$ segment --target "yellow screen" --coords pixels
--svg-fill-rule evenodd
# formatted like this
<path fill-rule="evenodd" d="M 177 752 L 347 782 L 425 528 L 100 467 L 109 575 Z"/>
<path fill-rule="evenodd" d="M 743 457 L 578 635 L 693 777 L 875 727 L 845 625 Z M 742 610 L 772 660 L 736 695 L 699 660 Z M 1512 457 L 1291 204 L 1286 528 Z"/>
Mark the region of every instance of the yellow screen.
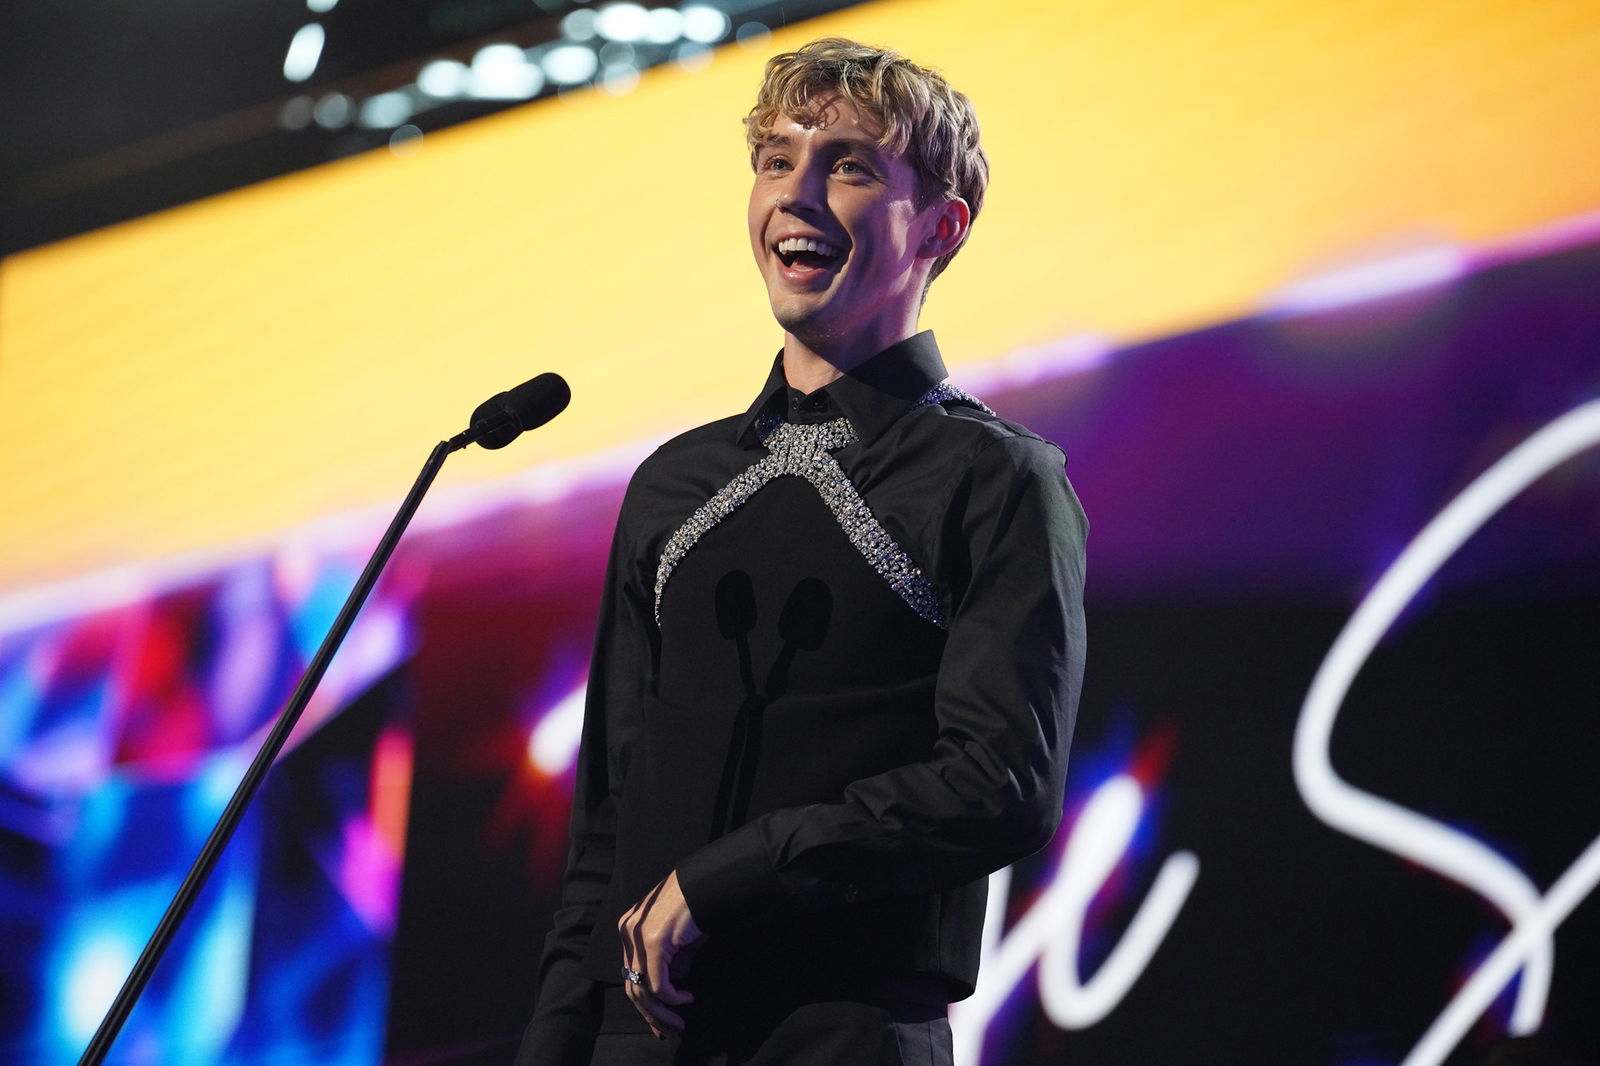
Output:
<path fill-rule="evenodd" d="M 413 155 L 381 150 L 13 256 L 0 268 L 0 591 L 17 591 L 129 563 L 228 551 L 324 515 L 390 503 L 403 493 L 432 443 L 459 430 L 480 400 L 546 369 L 566 376 L 575 396 L 565 416 L 504 452 L 453 458 L 442 483 L 478 482 L 647 440 L 745 407 L 781 341 L 750 260 L 743 220 L 749 177 L 741 125 L 767 55 L 828 33 L 892 45 L 943 71 L 976 102 L 994 169 L 988 201 L 967 248 L 933 289 L 924 315 L 953 365 L 981 362 L 1076 331 L 1129 341 L 1245 314 L 1276 288 L 1313 273 L 1435 243 L 1481 246 L 1600 206 L 1600 11 L 1591 2 L 1144 2 L 1128 5 L 882 0 L 719 51 L 705 70 L 651 69 L 632 93 L 577 92 L 427 136 Z"/>

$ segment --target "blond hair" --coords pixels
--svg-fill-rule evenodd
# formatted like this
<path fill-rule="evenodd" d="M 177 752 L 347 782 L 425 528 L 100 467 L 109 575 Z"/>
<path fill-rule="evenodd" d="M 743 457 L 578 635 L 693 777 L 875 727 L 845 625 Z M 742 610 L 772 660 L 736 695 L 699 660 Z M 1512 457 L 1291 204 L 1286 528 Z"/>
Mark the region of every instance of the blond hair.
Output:
<path fill-rule="evenodd" d="M 756 103 L 744 121 L 753 164 L 760 148 L 771 138 L 775 126 L 783 117 L 812 126 L 822 117 L 818 106 L 837 93 L 880 127 L 879 146 L 910 163 L 918 176 L 921 207 L 944 198 L 959 197 L 967 203 L 973 221 L 980 212 L 988 179 L 988 161 L 979 139 L 979 125 L 969 98 L 952 88 L 939 72 L 917 65 L 892 50 L 875 48 L 842 38 L 823 38 L 769 60 Z M 935 261 L 928 280 L 940 274 L 959 250 L 960 246 Z"/>

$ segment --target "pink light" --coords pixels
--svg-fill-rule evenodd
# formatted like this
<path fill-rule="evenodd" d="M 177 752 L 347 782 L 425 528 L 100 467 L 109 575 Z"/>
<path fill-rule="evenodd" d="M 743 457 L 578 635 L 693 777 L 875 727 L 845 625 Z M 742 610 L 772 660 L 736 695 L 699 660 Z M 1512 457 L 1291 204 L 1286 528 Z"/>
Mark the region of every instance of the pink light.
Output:
<path fill-rule="evenodd" d="M 413 763 L 412 738 L 401 728 L 389 727 L 379 736 L 373 756 L 369 797 L 370 811 L 350 817 L 343 826 L 337 863 L 322 863 L 350 907 L 370 930 L 379 935 L 392 934 L 396 922 Z"/>
<path fill-rule="evenodd" d="M 1600 209 L 1533 228 L 1480 250 L 1473 255 L 1474 263 L 1479 268 L 1542 257 L 1600 242 Z"/>
<path fill-rule="evenodd" d="M 346 821 L 342 835 L 340 863 L 334 876 L 341 893 L 362 922 L 375 933 L 386 934 L 393 932 L 396 917 L 401 864 L 400 857 L 378 831 L 372 819 L 364 814 Z"/>
<path fill-rule="evenodd" d="M 574 766 L 581 737 L 587 681 L 586 676 L 559 702 L 545 711 L 536 724 L 529 737 L 528 754 L 531 763 L 547 777 L 556 778 L 568 772 Z"/>

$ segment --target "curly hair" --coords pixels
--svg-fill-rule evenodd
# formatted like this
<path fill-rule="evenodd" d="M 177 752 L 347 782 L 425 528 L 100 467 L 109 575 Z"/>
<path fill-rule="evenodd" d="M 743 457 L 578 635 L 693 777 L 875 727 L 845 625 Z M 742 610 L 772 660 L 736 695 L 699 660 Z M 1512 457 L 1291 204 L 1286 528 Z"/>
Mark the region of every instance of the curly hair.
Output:
<path fill-rule="evenodd" d="M 939 72 L 917 65 L 893 50 L 876 48 L 843 38 L 824 38 L 769 59 L 755 105 L 744 120 L 752 163 L 782 117 L 813 125 L 821 118 L 819 105 L 837 93 L 880 127 L 879 146 L 910 163 L 918 176 L 921 206 L 952 196 L 965 200 L 974 221 L 981 209 L 989 174 L 988 159 L 981 145 L 978 120 L 968 97 L 951 87 Z M 959 246 L 934 262 L 929 280 L 941 273 L 959 250 Z"/>

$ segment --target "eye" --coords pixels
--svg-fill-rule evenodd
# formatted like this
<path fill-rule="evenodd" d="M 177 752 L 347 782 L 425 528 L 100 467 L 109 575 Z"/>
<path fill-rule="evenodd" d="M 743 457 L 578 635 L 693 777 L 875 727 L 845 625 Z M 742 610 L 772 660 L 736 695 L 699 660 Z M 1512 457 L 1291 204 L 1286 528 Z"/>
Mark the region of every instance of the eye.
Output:
<path fill-rule="evenodd" d="M 862 161 L 851 158 L 847 158 L 839 161 L 836 165 L 836 169 L 842 173 L 853 176 L 870 176 L 871 172 Z"/>
<path fill-rule="evenodd" d="M 760 161 L 758 169 L 770 171 L 774 170 L 785 171 L 790 168 L 789 161 L 783 156 L 774 154 L 763 157 Z"/>

